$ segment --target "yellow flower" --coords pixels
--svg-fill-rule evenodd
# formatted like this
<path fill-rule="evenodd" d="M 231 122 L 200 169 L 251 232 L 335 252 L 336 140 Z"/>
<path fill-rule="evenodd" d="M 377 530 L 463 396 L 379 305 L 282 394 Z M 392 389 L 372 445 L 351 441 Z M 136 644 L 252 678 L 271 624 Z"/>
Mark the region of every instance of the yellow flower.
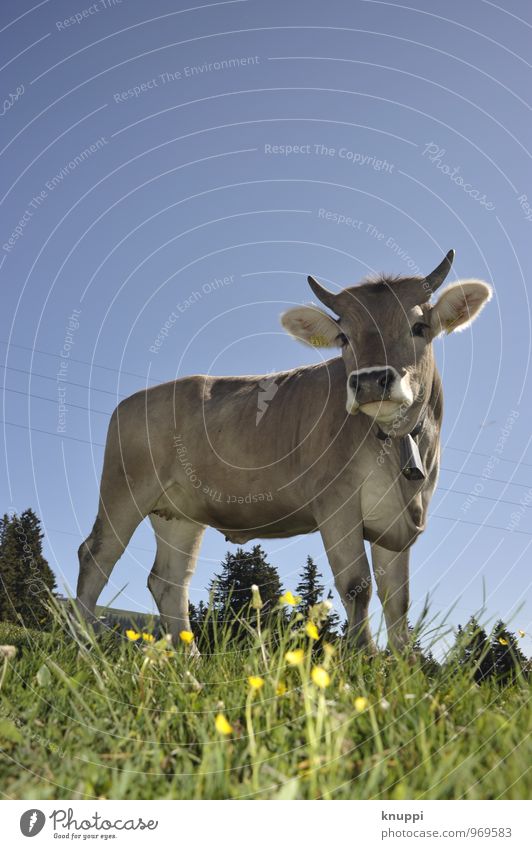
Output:
<path fill-rule="evenodd" d="M 329 658 L 333 657 L 335 653 L 335 649 L 333 645 L 326 643 L 323 646 L 323 648 L 324 652 L 327 658 Z"/>
<path fill-rule="evenodd" d="M 307 636 L 313 640 L 319 640 L 319 633 L 317 628 L 314 623 L 310 621 L 306 623 L 305 629 Z"/>
<path fill-rule="evenodd" d="M 312 669 L 311 675 L 313 683 L 317 686 L 323 689 L 329 686 L 330 682 L 330 677 L 328 672 L 322 667 L 317 666 Z"/>
<path fill-rule="evenodd" d="M 248 676 L 248 682 L 250 687 L 253 691 L 257 691 L 261 689 L 265 683 L 263 678 L 259 676 Z"/>
<path fill-rule="evenodd" d="M 304 652 L 302 649 L 288 650 L 285 655 L 285 659 L 288 665 L 293 666 L 298 666 L 302 664 L 304 659 Z"/>
<path fill-rule="evenodd" d="M 360 696 L 354 700 L 354 705 L 356 712 L 360 713 L 366 710 L 368 706 L 368 698 Z"/>
<path fill-rule="evenodd" d="M 524 630 L 520 629 L 519 629 L 518 633 L 521 638 L 524 638 L 526 636 L 526 632 Z"/>
<path fill-rule="evenodd" d="M 215 718 L 215 726 L 217 731 L 222 735 L 226 736 L 232 733 L 233 729 L 231 725 L 226 718 L 222 713 L 218 713 Z"/>
<path fill-rule="evenodd" d="M 282 696 L 287 693 L 287 689 L 286 684 L 282 681 L 281 681 L 277 684 L 276 691 L 276 695 L 278 696 Z"/>
<path fill-rule="evenodd" d="M 142 638 L 145 642 L 149 643 L 153 643 L 155 641 L 155 637 L 151 634 L 142 632 Z"/>
<path fill-rule="evenodd" d="M 292 592 L 288 589 L 279 599 L 280 603 L 290 606 L 296 606 L 302 599 L 298 596 L 294 596 Z"/>
<path fill-rule="evenodd" d="M 136 641 L 140 639 L 141 635 L 141 634 L 137 632 L 132 629 L 129 629 L 125 631 L 127 638 L 131 641 Z"/>
<path fill-rule="evenodd" d="M 501 637 L 499 637 L 498 640 L 499 643 L 504 646 L 508 645 L 508 641 L 505 639 Z"/>
<path fill-rule="evenodd" d="M 194 636 L 192 632 L 187 630 L 183 630 L 179 632 L 179 637 L 181 641 L 188 645 L 189 644 L 193 642 Z"/>

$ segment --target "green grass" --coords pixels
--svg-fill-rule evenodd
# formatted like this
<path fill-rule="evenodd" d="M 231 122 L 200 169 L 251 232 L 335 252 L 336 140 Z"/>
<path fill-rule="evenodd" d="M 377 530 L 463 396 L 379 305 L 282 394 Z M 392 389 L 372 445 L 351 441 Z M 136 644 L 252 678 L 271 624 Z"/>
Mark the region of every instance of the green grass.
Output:
<path fill-rule="evenodd" d="M 0 622 L 0 643 L 18 646 L 15 659 L 0 659 L 0 787 L 7 798 L 223 799 L 227 798 L 444 799 L 528 798 L 531 792 L 529 730 L 532 726 L 528 686 L 523 680 L 506 689 L 489 682 L 477 686 L 466 672 L 449 664 L 428 679 L 419 661 L 380 655 L 371 661 L 342 647 L 330 657 L 311 656 L 309 640 L 298 621 L 249 638 L 248 646 L 241 652 L 221 633 L 217 653 L 194 661 L 184 643 L 168 653 L 166 643 L 133 643 L 111 634 L 75 641 L 68 630 L 64 611 L 59 611 L 53 632 L 43 634 Z M 331 681 L 324 690 L 314 684 L 309 674 L 315 664 L 326 665 Z M 299 647 L 306 651 L 303 666 L 287 667 L 285 650 Z M 225 736 L 215 729 L 215 717 L 222 713 L 233 729 Z M 247 680 L 251 674 L 265 679 L 261 689 L 253 692 Z M 276 693 L 279 683 L 287 687 L 283 696 Z"/>

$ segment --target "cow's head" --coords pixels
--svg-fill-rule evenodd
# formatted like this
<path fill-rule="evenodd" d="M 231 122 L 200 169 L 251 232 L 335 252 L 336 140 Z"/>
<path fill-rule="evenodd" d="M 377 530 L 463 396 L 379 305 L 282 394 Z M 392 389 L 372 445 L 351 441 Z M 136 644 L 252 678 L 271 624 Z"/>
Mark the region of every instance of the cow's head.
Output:
<path fill-rule="evenodd" d="M 314 305 L 296 307 L 285 312 L 280 319 L 284 327 L 294 337 L 313 347 L 340 347 L 347 374 L 346 409 L 353 415 L 360 411 L 380 423 L 387 424 L 421 401 L 431 386 L 434 370 L 432 342 L 437 335 L 463 329 L 468 326 L 491 296 L 491 288 L 480 280 L 462 280 L 448 287 L 434 304 L 429 303 L 431 296 L 445 280 L 454 258 L 454 251 L 450 251 L 439 266 L 426 277 L 382 277 L 333 293 L 327 290 L 312 277 L 307 279 L 314 295 L 338 317 L 334 317 Z"/>

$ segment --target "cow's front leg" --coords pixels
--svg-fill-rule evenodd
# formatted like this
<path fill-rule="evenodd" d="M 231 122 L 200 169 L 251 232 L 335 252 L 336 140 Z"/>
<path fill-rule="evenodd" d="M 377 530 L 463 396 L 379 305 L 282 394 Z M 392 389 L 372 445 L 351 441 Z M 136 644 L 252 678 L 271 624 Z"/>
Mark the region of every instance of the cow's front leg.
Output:
<path fill-rule="evenodd" d="M 373 655 L 376 651 L 369 627 L 368 610 L 372 589 L 370 569 L 364 546 L 361 527 L 352 528 L 352 515 L 348 518 L 344 513 L 344 518 L 334 515 L 320 523 L 320 530 L 329 561 L 334 577 L 335 585 L 346 610 L 348 622 L 348 638 L 352 644 L 367 651 Z M 351 527 L 346 524 L 350 520 Z"/>
<path fill-rule="evenodd" d="M 383 607 L 387 631 L 389 648 L 401 652 L 408 644 L 410 639 L 407 616 L 409 604 L 409 561 L 410 549 L 400 552 L 389 551 L 376 544 L 371 545 L 373 570 L 377 586 L 378 595 Z"/>

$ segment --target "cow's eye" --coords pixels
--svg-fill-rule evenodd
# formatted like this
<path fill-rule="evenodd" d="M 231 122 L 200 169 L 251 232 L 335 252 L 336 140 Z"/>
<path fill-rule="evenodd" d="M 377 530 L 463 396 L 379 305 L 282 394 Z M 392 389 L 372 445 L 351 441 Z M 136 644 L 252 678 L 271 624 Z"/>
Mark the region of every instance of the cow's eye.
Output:
<path fill-rule="evenodd" d="M 341 347 L 344 347 L 348 345 L 348 340 L 345 334 L 341 333 L 337 336 L 337 339 Z"/>
<path fill-rule="evenodd" d="M 424 337 L 425 333 L 425 329 L 427 328 L 427 325 L 420 322 L 416 322 L 411 328 L 411 332 L 413 336 Z"/>

